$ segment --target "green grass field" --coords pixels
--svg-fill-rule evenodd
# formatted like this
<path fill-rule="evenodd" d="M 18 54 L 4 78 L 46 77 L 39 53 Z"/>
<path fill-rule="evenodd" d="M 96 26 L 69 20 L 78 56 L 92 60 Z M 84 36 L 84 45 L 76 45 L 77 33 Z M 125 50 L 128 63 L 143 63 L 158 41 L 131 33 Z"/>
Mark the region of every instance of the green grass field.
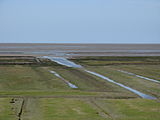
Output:
<path fill-rule="evenodd" d="M 154 100 L 142 99 L 137 95 L 121 87 L 88 73 L 81 69 L 65 67 L 56 63 L 49 61 L 45 59 L 39 59 L 42 62 L 31 65 L 0 65 L 0 120 L 136 120 L 159 120 L 160 118 L 160 84 L 149 81 L 130 75 L 117 71 L 119 70 L 123 70 L 154 79 L 160 80 L 160 65 L 156 63 L 159 61 L 159 57 L 147 57 L 141 58 L 137 57 L 133 58 L 129 57 L 89 57 L 84 58 L 76 59 L 72 60 L 82 65 L 88 70 L 94 71 L 111 79 L 118 82 L 135 89 L 146 94 L 154 96 L 159 99 Z M 56 72 L 66 80 L 75 85 L 79 87 L 75 89 L 69 87 L 62 79 L 57 77 L 49 72 L 51 70 Z M 142 62 L 142 64 L 135 64 L 136 60 Z M 115 63 L 114 61 L 118 62 L 116 63 L 107 65 L 109 63 Z M 149 60 L 152 64 L 147 64 Z M 120 61 L 121 64 L 117 64 Z M 4 61 L 1 57 L 2 61 Z"/>
<path fill-rule="evenodd" d="M 27 66 L 18 65 L 14 65 L 12 66 L 0 66 L 0 80 L 1 84 L 0 86 L 0 90 L 12 91 L 13 90 L 53 90 L 60 89 L 60 90 L 64 89 L 68 89 L 70 88 L 66 86 L 63 81 L 59 80 L 59 79 L 48 72 L 48 71 L 41 67 Z"/>
<path fill-rule="evenodd" d="M 159 120 L 160 108 L 160 103 L 156 101 L 152 100 L 138 99 L 128 99 L 130 100 L 124 99 L 88 99 L 68 98 L 23 98 L 25 99 L 25 103 L 23 108 L 23 112 L 21 116 L 21 120 L 74 120 L 136 120 L 150 120 L 154 119 L 155 120 Z M 21 106 L 21 101 L 20 97 L 15 103 L 10 103 L 11 99 L 12 98 L 0 98 L 0 119 L 9 120 L 18 120 L 19 117 L 16 115 L 19 113 Z"/>
<path fill-rule="evenodd" d="M 158 97 L 160 97 L 160 84 L 149 81 L 133 76 L 117 71 L 118 70 L 123 68 L 123 65 L 119 66 L 118 65 L 118 69 L 117 66 L 112 66 L 96 67 L 88 67 L 88 69 L 96 72 L 108 77 L 113 80 L 117 82 L 121 83 L 125 85 L 140 91 L 144 93 Z M 153 78 L 151 77 L 148 73 L 148 77 L 149 77 Z M 149 69 L 152 71 L 152 68 Z M 132 70 L 132 67 L 131 68 Z M 145 74 L 144 75 L 145 77 Z"/>

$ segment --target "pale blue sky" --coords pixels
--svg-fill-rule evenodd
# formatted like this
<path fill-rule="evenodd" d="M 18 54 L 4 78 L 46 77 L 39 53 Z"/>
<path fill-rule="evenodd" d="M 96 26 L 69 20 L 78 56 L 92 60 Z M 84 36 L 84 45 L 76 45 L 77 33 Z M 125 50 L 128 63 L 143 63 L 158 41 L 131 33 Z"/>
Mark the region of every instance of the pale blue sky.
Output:
<path fill-rule="evenodd" d="M 26 42 L 59 43 L 160 43 L 160 0 L 0 0 L 0 43 L 13 42 L 21 42 L 28 43 Z"/>

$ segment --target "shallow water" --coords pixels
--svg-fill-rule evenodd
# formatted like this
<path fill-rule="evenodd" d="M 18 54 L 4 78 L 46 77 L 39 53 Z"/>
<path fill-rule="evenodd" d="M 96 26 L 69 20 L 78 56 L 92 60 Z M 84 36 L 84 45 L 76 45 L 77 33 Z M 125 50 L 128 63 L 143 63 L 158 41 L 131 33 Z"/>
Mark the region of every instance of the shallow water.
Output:
<path fill-rule="evenodd" d="M 66 80 L 57 73 L 55 71 L 51 71 L 49 72 L 55 75 L 55 76 L 61 79 L 67 84 L 68 84 L 69 87 L 74 88 L 79 88 L 77 86 L 73 84 Z"/>
<path fill-rule="evenodd" d="M 157 99 L 155 97 L 148 95 L 147 95 L 136 90 L 122 84 L 114 81 L 110 79 L 109 78 L 99 74 L 92 71 L 84 70 L 87 72 L 94 75 L 106 80 L 117 85 L 122 87 L 140 96 L 143 98 L 150 99 Z"/>
<path fill-rule="evenodd" d="M 54 71 L 51 71 L 49 72 L 53 74 L 57 77 L 62 78 L 59 74 Z"/>
<path fill-rule="evenodd" d="M 72 88 L 79 88 L 73 84 L 69 82 L 67 84 Z"/>
<path fill-rule="evenodd" d="M 119 71 L 123 73 L 124 73 L 135 76 L 139 78 L 140 78 L 154 82 L 159 83 L 160 83 L 160 81 L 149 78 L 139 75 L 129 72 L 121 70 L 117 70 Z"/>
<path fill-rule="evenodd" d="M 138 91 L 139 90 L 136 90 L 127 86 L 124 85 L 120 83 L 114 81 L 110 79 L 109 78 L 95 72 L 87 70 L 80 65 L 77 64 L 73 62 L 66 59 L 67 58 L 52 57 L 44 56 L 44 58 L 46 58 L 50 59 L 50 60 L 62 65 L 64 65 L 70 67 L 76 68 L 80 68 L 85 71 L 91 74 L 99 77 L 108 81 L 109 82 L 113 83 L 126 89 L 138 95 L 143 98 L 148 99 L 156 99 L 156 97 L 151 96 Z M 61 75 L 60 77 L 62 78 Z"/>
<path fill-rule="evenodd" d="M 74 63 L 75 62 L 70 61 L 65 58 L 61 57 L 53 57 L 46 56 L 42 57 L 45 58 L 50 59 L 50 60 L 62 65 L 64 65 L 68 67 L 78 68 L 82 68 L 82 66 Z"/>

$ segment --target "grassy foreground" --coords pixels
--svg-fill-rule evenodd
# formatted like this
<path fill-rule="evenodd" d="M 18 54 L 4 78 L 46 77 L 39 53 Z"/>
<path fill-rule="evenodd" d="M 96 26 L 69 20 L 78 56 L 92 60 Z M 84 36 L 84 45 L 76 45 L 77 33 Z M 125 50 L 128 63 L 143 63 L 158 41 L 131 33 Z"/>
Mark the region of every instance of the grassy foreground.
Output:
<path fill-rule="evenodd" d="M 152 120 L 154 117 L 154 120 L 159 120 L 160 116 L 159 117 L 160 111 L 160 104 L 153 100 L 137 99 L 132 99 L 128 100 L 124 99 L 118 100 L 120 99 L 114 100 L 116 99 L 93 99 L 61 98 L 41 98 L 39 99 L 35 98 L 31 98 L 29 99 L 25 98 L 25 104 L 23 108 L 23 112 L 21 116 L 21 120 L 74 120 L 136 120 Z M 16 120 L 20 117 L 17 116 L 20 108 L 21 102 L 20 103 L 21 100 L 17 98 L 17 99 L 14 103 L 10 103 L 11 99 L 12 98 L 0 98 L 0 109 L 1 107 L 0 114 L 0 119 L 3 120 Z"/>
<path fill-rule="evenodd" d="M 9 62 L 9 65 L 0 65 L 0 120 L 154 120 L 160 120 L 160 84 L 149 81 L 130 75 L 119 72 L 118 70 L 123 70 L 154 79 L 159 80 L 160 76 L 159 71 L 160 73 L 159 57 L 145 57 L 143 58 L 135 57 L 135 60 L 131 57 L 87 57 L 74 60 L 76 59 L 72 60 L 83 65 L 87 69 L 98 73 L 110 78 L 115 81 L 123 84 L 146 94 L 154 96 L 158 98 L 157 100 L 152 100 L 142 99 L 137 95 L 129 91 L 114 84 L 110 83 L 105 80 L 95 76 L 87 73 L 80 69 L 70 68 L 62 66 L 48 60 L 42 60 L 38 63 L 30 65 L 27 64 L 23 65 L 11 65 Z M 51 70 L 56 72 L 63 78 L 71 83 L 79 87 L 75 89 L 69 87 L 62 79 L 57 77 L 49 72 Z M 22 59 L 15 62 L 20 62 L 24 60 Z M 1 58 L 0 62 L 5 60 Z M 10 61 L 14 62 L 14 58 Z"/>

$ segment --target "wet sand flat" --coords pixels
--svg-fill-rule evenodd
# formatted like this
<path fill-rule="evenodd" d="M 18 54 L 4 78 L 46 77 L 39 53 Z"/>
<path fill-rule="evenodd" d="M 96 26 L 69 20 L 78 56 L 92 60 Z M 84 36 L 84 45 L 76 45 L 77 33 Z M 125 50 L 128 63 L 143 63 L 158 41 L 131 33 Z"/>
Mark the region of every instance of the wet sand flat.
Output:
<path fill-rule="evenodd" d="M 16 56 L 19 55 L 28 55 L 39 56 L 46 55 L 59 56 L 66 57 L 85 56 L 160 56 L 160 44 L 48 44 L 50 43 L 42 44 L 39 43 L 39 44 L 19 43 L 1 43 L 0 46 L 0 55 L 2 56 L 7 55 L 5 56 L 12 55 Z"/>

